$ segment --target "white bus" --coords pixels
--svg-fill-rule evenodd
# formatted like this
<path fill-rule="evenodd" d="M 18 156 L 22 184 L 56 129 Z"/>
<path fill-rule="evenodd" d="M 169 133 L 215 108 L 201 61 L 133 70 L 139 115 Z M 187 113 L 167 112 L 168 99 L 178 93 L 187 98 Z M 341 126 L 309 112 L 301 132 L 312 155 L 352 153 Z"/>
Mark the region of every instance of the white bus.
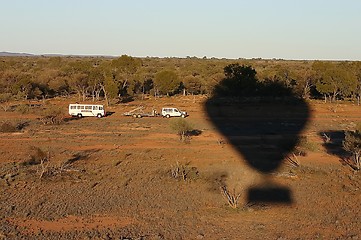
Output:
<path fill-rule="evenodd" d="M 87 116 L 94 116 L 100 118 L 105 116 L 106 114 L 105 110 L 103 105 L 82 104 L 69 104 L 69 115 L 79 117 L 79 118 Z"/>

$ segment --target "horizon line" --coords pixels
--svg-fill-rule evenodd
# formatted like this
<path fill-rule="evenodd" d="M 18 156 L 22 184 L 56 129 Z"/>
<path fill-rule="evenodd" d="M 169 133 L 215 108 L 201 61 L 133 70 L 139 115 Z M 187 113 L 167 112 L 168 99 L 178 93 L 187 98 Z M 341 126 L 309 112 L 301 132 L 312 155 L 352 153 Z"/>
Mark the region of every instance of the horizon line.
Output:
<path fill-rule="evenodd" d="M 25 52 L 0 51 L 0 57 L 13 57 L 20 56 L 27 57 L 25 56 L 32 57 L 39 57 L 43 56 L 50 57 L 54 56 L 65 57 L 101 57 L 116 58 L 125 55 L 138 58 L 175 58 L 186 59 L 190 58 L 203 59 L 207 59 L 230 60 L 261 60 L 296 61 L 350 61 L 357 62 L 361 60 L 347 59 L 339 59 L 317 58 L 308 58 L 310 59 L 302 58 L 279 58 L 275 57 L 271 58 L 255 57 L 250 58 L 242 57 L 235 58 L 223 57 L 217 57 L 215 56 L 209 57 L 205 55 L 202 57 L 186 55 L 187 56 L 135 56 L 128 54 L 112 55 L 114 54 L 76 54 L 54 53 L 44 53 L 40 54 Z"/>

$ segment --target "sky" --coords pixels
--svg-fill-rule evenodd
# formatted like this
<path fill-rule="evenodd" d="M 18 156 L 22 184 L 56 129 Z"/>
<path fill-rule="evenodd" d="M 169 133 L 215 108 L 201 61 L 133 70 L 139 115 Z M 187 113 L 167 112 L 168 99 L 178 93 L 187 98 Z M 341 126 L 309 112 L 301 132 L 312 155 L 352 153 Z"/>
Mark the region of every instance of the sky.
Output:
<path fill-rule="evenodd" d="M 0 51 L 46 54 L 102 55 L 119 56 L 125 54 L 135 57 L 210 57 L 235 59 L 240 58 L 250 58 L 308 60 L 361 60 L 361 0 L 181 0 L 22 0 L 0 0 Z"/>

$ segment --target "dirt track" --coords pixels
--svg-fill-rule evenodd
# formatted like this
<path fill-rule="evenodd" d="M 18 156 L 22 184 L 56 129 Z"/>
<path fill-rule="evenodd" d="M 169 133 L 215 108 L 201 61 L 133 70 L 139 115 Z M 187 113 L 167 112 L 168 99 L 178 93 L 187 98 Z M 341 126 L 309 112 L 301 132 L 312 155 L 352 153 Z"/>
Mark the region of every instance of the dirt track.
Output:
<path fill-rule="evenodd" d="M 103 119 L 91 118 L 73 119 L 61 125 L 47 126 L 36 120 L 37 115 L 0 112 L 0 121 L 28 121 L 29 125 L 20 133 L 0 133 L 0 239 L 189 239 L 361 239 L 360 223 L 361 219 L 360 173 L 341 163 L 338 156 L 329 154 L 323 146 L 321 136 L 323 132 L 335 132 L 351 127 L 357 121 L 361 121 L 361 108 L 348 103 L 338 104 L 335 112 L 335 106 L 311 101 L 311 119 L 302 134 L 308 137 L 318 149 L 309 151 L 305 157 L 299 157 L 301 164 L 297 169 L 284 164 L 272 177 L 272 181 L 291 190 L 294 202 L 288 205 L 252 204 L 247 202 L 247 190 L 250 186 L 259 184 L 264 178 L 245 163 L 238 153 L 210 122 L 204 110 L 204 98 L 178 97 L 123 104 L 107 109 L 115 113 Z M 169 119 L 157 118 L 132 119 L 121 114 L 141 104 L 159 109 L 166 104 L 187 110 L 191 116 L 186 119 L 202 132 L 199 136 L 193 136 L 189 144 L 182 143 L 169 126 Z M 40 178 L 40 164 L 26 165 L 34 146 L 51 152 L 51 160 L 47 166 L 54 170 L 54 174 Z M 238 210 L 230 208 L 221 192 L 220 187 L 225 185 L 241 194 Z M 173 178 L 170 173 L 177 163 L 187 168 L 187 181 Z M 66 107 L 68 102 L 61 100 L 52 100 L 57 104 Z"/>

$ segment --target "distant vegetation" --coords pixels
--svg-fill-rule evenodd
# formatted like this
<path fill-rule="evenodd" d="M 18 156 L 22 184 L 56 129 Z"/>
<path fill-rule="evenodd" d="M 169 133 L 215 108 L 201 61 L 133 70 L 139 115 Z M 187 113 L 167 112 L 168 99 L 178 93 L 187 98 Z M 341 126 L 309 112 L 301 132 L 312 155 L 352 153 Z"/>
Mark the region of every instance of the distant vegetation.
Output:
<path fill-rule="evenodd" d="M 118 58 L 83 57 L 0 57 L 0 103 L 4 104 L 10 100 L 43 99 L 59 96 L 77 95 L 81 101 L 89 100 L 96 101 L 103 100 L 108 104 L 127 98 L 132 98 L 147 94 L 156 96 L 163 95 L 186 94 L 213 94 L 224 90 L 214 88 L 223 80 L 223 86 L 233 90 L 231 95 L 244 96 L 250 94 L 249 89 L 257 90 L 259 95 L 267 95 L 271 92 L 275 95 L 281 95 L 286 92 L 276 92 L 280 89 L 300 98 L 321 98 L 327 101 L 335 101 L 339 99 L 351 99 L 360 102 L 361 90 L 361 62 L 309 61 L 266 60 L 260 59 L 247 60 L 241 59 L 237 60 L 197 58 L 137 58 L 124 55 Z M 238 79 L 241 74 L 242 82 L 228 81 L 233 78 Z M 259 86 L 268 86 L 263 89 L 255 88 L 251 84 Z M 276 86 L 282 86 L 282 88 L 271 89 Z"/>
<path fill-rule="evenodd" d="M 347 163 L 356 170 L 361 170 L 361 123 L 357 123 L 356 130 L 352 131 L 345 131 L 345 138 L 343 142 L 343 148 L 352 155 L 351 159 L 345 159 L 346 163 Z"/>

